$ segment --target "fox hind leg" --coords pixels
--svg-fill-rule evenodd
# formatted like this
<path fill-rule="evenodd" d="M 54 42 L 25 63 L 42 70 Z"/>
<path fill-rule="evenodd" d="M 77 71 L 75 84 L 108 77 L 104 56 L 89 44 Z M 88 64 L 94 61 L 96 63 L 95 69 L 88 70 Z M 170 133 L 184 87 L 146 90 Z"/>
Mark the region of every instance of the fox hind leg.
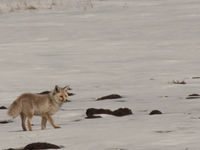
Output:
<path fill-rule="evenodd" d="M 31 122 L 32 116 L 28 116 L 28 121 L 27 119 L 29 131 L 33 131 L 32 130 Z"/>
<path fill-rule="evenodd" d="M 43 116 L 42 117 L 41 128 L 42 130 L 46 129 L 47 118 Z"/>
<path fill-rule="evenodd" d="M 24 113 L 20 113 L 21 120 L 22 124 L 20 125 L 22 125 L 22 129 L 25 131 L 27 131 L 25 124 L 26 118 L 25 114 Z"/>

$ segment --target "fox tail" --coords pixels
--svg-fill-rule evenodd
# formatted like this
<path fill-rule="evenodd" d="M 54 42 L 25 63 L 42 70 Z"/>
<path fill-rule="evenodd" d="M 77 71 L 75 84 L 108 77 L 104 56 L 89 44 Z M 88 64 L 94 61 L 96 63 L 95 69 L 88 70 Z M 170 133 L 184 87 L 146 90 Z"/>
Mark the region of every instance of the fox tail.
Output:
<path fill-rule="evenodd" d="M 8 115 L 13 116 L 11 117 L 15 118 L 21 113 L 22 109 L 22 105 L 20 97 L 16 99 L 11 105 L 8 110 Z"/>

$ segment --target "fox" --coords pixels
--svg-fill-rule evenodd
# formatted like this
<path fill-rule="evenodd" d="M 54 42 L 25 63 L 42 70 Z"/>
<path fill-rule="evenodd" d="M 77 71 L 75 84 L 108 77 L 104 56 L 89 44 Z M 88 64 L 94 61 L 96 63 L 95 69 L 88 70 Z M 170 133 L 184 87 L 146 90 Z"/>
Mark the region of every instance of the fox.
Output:
<path fill-rule="evenodd" d="M 60 108 L 64 102 L 68 101 L 68 97 L 67 90 L 71 88 L 68 86 L 62 88 L 57 85 L 56 85 L 54 89 L 52 91 L 45 93 L 42 94 L 38 93 L 24 93 L 19 96 L 10 106 L 8 110 L 8 115 L 14 118 L 15 118 L 20 115 L 21 119 L 21 124 L 23 131 L 27 131 L 27 130 L 25 123 L 27 118 L 27 122 L 29 131 L 32 131 L 31 120 L 33 116 L 41 116 L 42 120 L 41 121 L 41 130 L 47 129 L 46 128 L 46 124 L 48 120 L 54 128 L 60 128 L 60 126 L 56 125 L 53 120 L 51 116 L 57 112 Z"/>

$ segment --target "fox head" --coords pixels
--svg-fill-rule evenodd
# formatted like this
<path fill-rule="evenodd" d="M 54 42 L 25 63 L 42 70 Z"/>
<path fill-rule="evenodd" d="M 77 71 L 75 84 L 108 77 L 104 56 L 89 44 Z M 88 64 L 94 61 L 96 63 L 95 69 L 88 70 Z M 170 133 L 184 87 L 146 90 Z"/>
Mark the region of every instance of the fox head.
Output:
<path fill-rule="evenodd" d="M 56 85 L 53 91 L 53 95 L 56 101 L 60 103 L 67 101 L 68 96 L 67 91 L 69 88 L 69 86 L 67 86 L 63 88 L 60 87 Z"/>

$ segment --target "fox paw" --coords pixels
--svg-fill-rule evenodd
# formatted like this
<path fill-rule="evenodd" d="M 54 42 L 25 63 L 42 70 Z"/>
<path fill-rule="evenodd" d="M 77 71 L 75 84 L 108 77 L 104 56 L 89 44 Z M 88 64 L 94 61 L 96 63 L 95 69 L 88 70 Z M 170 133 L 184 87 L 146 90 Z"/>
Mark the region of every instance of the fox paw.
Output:
<path fill-rule="evenodd" d="M 54 128 L 62 128 L 59 126 L 54 126 Z"/>

